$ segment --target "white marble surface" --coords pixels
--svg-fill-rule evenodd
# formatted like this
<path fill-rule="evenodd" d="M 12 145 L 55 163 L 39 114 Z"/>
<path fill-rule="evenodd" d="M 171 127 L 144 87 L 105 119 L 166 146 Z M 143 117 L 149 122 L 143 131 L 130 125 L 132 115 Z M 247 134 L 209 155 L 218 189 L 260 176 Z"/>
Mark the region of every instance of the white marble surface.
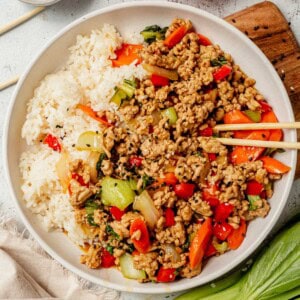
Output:
<path fill-rule="evenodd" d="M 64 0 L 52 6 L 42 13 L 26 23 L 0 37 L 0 82 L 21 73 L 32 58 L 43 45 L 48 40 L 62 28 L 77 18 L 91 11 L 114 4 L 129 1 L 113 0 Z M 215 0 L 174 0 L 171 2 L 178 2 L 191 5 L 208 11 L 218 16 L 222 17 L 261 1 L 251 0 L 225 0 L 221 1 Z M 274 3 L 277 4 L 289 22 L 299 42 L 300 40 L 300 0 L 275 0 Z M 31 5 L 25 4 L 15 0 L 0 0 L 0 26 L 32 9 Z M 23 226 L 19 219 L 11 202 L 4 176 L 2 159 L 0 162 L 0 189 L 1 193 L 0 202 L 0 211 L 15 218 L 18 222 L 21 230 Z M 282 219 L 282 222 L 300 210 L 300 181 L 295 181 L 290 196 L 289 201 Z M 0 92 L 0 138 L 2 143 L 2 131 L 7 107 L 14 88 L 12 87 Z M 164 296 L 156 296 L 152 297 L 144 295 L 137 295 L 122 293 L 122 299 L 164 299 Z M 1 146 L 0 153 L 1 159 L 2 157 L 2 147 Z M 171 299 L 170 295 L 165 299 Z"/>

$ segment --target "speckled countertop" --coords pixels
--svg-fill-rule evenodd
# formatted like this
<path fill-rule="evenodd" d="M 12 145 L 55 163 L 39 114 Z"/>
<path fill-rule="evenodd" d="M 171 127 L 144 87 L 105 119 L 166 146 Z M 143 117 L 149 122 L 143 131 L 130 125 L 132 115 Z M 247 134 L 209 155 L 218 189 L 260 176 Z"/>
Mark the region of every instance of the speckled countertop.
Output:
<path fill-rule="evenodd" d="M 130 2 L 125 0 L 64 0 L 46 9 L 46 10 L 36 17 L 24 24 L 0 37 L 0 82 L 22 73 L 25 67 L 33 57 L 47 41 L 55 35 L 58 31 L 71 22 L 81 16 L 97 9 L 118 3 L 125 2 Z M 178 2 L 200 8 L 221 17 L 225 16 L 259 2 L 255 0 L 174 0 L 170 2 Z M 273 2 L 278 6 L 290 23 L 298 41 L 300 41 L 300 4 L 299 0 L 277 0 Z M 32 9 L 31 5 L 25 4 L 15 0 L 0 0 L 0 26 Z M 17 215 L 10 198 L 4 176 L 3 163 L 3 159 L 0 160 L 0 189 L 1 193 L 0 202 L 0 212 L 15 218 L 18 222 L 20 229 L 24 228 L 21 222 Z M 282 222 L 297 212 L 300 212 L 300 180 L 296 180 L 290 194 L 289 201 L 285 211 L 282 217 Z M 6 114 L 6 110 L 12 94 L 14 86 L 0 92 L 0 138 L 2 143 L 2 136 L 3 126 Z M 153 297 L 145 295 L 138 295 L 122 293 L 122 299 L 164 299 L 166 295 L 162 296 L 157 295 Z M 0 152 L 2 158 L 2 146 Z"/>

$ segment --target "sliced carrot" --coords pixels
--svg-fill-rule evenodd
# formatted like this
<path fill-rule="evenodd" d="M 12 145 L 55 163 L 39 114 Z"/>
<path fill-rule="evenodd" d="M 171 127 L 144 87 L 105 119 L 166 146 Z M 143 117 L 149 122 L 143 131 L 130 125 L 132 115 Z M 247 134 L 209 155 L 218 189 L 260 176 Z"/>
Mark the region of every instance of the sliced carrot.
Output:
<path fill-rule="evenodd" d="M 276 174 L 283 174 L 288 172 L 291 168 L 288 166 L 273 158 L 266 156 L 262 157 L 259 159 L 263 162 L 263 166 L 269 173 Z"/>
<path fill-rule="evenodd" d="M 239 130 L 235 131 L 234 132 L 233 134 L 234 138 L 245 139 L 250 135 L 252 131 L 250 130 L 242 130 L 238 131 Z"/>
<path fill-rule="evenodd" d="M 278 120 L 274 112 L 272 110 L 267 112 L 266 112 L 262 114 L 262 117 L 261 122 L 269 123 L 277 123 L 278 121 Z M 269 140 L 274 141 L 281 141 L 283 137 L 283 131 L 280 129 L 276 129 L 274 130 L 270 130 L 271 134 L 270 135 Z"/>
<path fill-rule="evenodd" d="M 245 237 L 246 232 L 247 228 L 246 221 L 243 219 L 240 220 L 240 225 L 238 229 L 234 229 L 229 235 L 227 239 L 229 248 L 232 250 L 234 250 L 238 248 L 242 243 Z"/>
<path fill-rule="evenodd" d="M 78 103 L 77 108 L 78 108 L 84 112 L 86 114 L 92 118 L 103 124 L 104 126 L 108 127 L 112 125 L 111 123 L 110 123 L 105 119 L 97 116 L 96 112 L 90 107 L 85 105 L 79 104 Z"/>
<path fill-rule="evenodd" d="M 237 164 L 246 163 L 244 162 L 254 161 L 258 159 L 262 154 L 263 153 L 265 148 L 261 147 L 236 146 L 238 147 L 235 147 L 231 154 L 231 159 L 232 163 Z M 255 130 L 257 131 L 252 131 L 246 138 L 246 139 L 255 140 L 268 140 L 270 135 L 270 131 L 268 130 Z"/>
<path fill-rule="evenodd" d="M 139 55 L 140 50 L 144 47 L 142 45 L 134 44 L 122 44 L 121 48 L 115 51 L 117 58 L 111 60 L 112 62 L 113 67 L 118 67 L 131 64 L 132 62 L 136 60 L 140 63 L 141 63 L 141 59 Z"/>
<path fill-rule="evenodd" d="M 239 110 L 234 110 L 229 112 L 224 115 L 224 123 L 227 124 L 236 124 L 249 123 L 253 123 L 253 121 L 242 112 Z"/>
<path fill-rule="evenodd" d="M 198 267 L 202 261 L 203 258 L 207 247 L 210 241 L 212 234 L 213 230 L 212 225 L 212 220 L 211 218 L 207 218 L 201 226 L 195 235 L 191 243 L 189 251 L 189 257 L 190 265 L 191 269 L 194 269 Z"/>
<path fill-rule="evenodd" d="M 164 41 L 164 45 L 168 47 L 168 48 L 172 48 L 173 47 L 181 41 L 184 36 L 185 36 L 188 31 L 188 30 L 187 26 L 183 25 L 182 25 L 172 32 Z"/>

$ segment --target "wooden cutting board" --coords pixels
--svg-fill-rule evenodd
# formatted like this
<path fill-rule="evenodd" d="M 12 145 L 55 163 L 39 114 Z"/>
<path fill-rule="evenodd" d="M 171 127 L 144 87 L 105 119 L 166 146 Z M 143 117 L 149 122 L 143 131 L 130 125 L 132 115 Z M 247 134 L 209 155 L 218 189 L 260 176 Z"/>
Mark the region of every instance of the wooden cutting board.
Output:
<path fill-rule="evenodd" d="M 293 108 L 296 120 L 300 122 L 300 49 L 295 37 L 290 28 L 289 24 L 275 4 L 268 1 L 264 1 L 224 18 L 225 20 L 240 30 L 250 38 L 265 54 L 269 59 L 278 73 L 284 84 L 289 95 Z M 296 174 L 296 178 L 300 178 L 300 159 L 298 159 Z M 300 139 L 300 131 L 298 131 L 298 142 Z"/>

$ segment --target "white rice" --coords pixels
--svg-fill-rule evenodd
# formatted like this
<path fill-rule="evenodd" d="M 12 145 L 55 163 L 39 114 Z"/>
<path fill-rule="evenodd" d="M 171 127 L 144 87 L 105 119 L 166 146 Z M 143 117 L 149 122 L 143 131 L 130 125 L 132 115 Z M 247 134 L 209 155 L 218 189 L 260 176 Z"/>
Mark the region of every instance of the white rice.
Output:
<path fill-rule="evenodd" d="M 55 170 L 55 166 L 60 157 L 60 153 L 54 151 L 39 141 L 49 133 L 57 137 L 64 137 L 60 141 L 64 149 L 68 151 L 73 159 L 78 158 L 86 158 L 88 153 L 84 151 L 77 151 L 72 145 L 76 144 L 79 135 L 83 132 L 90 130 L 94 131 L 99 130 L 99 123 L 75 108 L 77 104 L 89 100 L 94 111 L 103 110 L 115 110 L 114 106 L 108 103 L 114 92 L 114 87 L 120 84 L 124 79 L 128 79 L 133 77 L 141 79 L 145 76 L 145 72 L 141 66 L 133 64 L 112 69 L 110 59 L 115 57 L 114 52 L 124 41 L 113 25 L 105 24 L 101 30 L 95 30 L 88 36 L 78 36 L 76 44 L 70 48 L 70 56 L 65 66 L 57 73 L 46 76 L 35 91 L 34 96 L 29 102 L 27 115 L 22 131 L 22 136 L 28 144 L 28 150 L 21 155 L 20 162 L 20 168 L 23 179 L 22 189 L 27 206 L 32 212 L 40 215 L 47 229 L 66 229 L 71 240 L 77 244 L 82 244 L 89 239 L 82 230 L 80 226 L 76 224 L 73 209 L 68 200 L 68 194 L 63 193 Z M 132 36 L 126 36 L 126 42 L 133 43 L 141 43 L 140 38 L 136 34 Z"/>

